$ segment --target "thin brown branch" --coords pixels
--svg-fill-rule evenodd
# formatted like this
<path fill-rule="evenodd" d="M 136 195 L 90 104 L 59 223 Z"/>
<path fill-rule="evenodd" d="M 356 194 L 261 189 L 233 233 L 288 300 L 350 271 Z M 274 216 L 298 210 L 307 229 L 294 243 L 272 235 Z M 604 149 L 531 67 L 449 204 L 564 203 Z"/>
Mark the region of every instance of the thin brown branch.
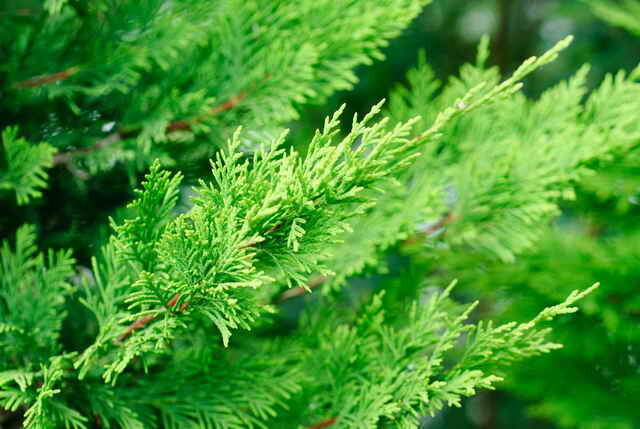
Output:
<path fill-rule="evenodd" d="M 456 221 L 457 217 L 451 214 L 447 214 L 438 221 L 425 230 L 420 232 L 424 235 L 428 236 L 434 233 L 444 227 Z"/>
<path fill-rule="evenodd" d="M 124 333 L 118 338 L 117 342 L 121 343 L 132 335 L 136 331 L 145 328 L 147 325 L 155 320 L 160 313 L 156 313 L 156 314 L 144 316 L 138 319 L 128 326 Z M 176 305 L 181 297 L 181 293 L 177 293 L 167 302 L 166 306 L 167 310 L 173 309 Z M 188 307 L 188 303 L 183 303 L 180 307 L 180 311 L 184 312 Z"/>
<path fill-rule="evenodd" d="M 168 125 L 166 129 L 168 132 L 180 130 L 189 129 L 193 123 L 202 121 L 211 116 L 214 116 L 222 112 L 227 111 L 232 109 L 246 97 L 248 93 L 242 92 L 223 103 L 210 109 L 210 111 L 203 115 L 189 119 L 176 121 Z"/>
<path fill-rule="evenodd" d="M 263 241 L 256 241 L 240 246 L 239 249 L 244 249 L 248 248 L 253 247 L 262 242 Z M 281 224 L 277 224 L 265 231 L 265 235 L 275 231 L 279 229 L 281 226 Z"/>
<path fill-rule="evenodd" d="M 64 80 L 78 73 L 81 69 L 77 66 L 73 66 L 63 71 L 51 74 L 30 79 L 25 81 L 19 82 L 13 85 L 14 88 L 23 89 L 30 88 L 47 84 Z"/>
<path fill-rule="evenodd" d="M 104 148 L 118 142 L 122 140 L 123 134 L 119 132 L 115 132 L 95 142 L 93 145 L 81 148 L 76 150 L 59 153 L 55 155 L 53 161 L 54 165 L 57 165 L 69 163 L 73 158 L 79 155 L 87 153 Z"/>
<path fill-rule="evenodd" d="M 158 313 L 157 314 L 144 316 L 138 319 L 128 326 L 124 333 L 118 338 L 118 342 L 122 342 L 132 335 L 136 331 L 145 328 L 150 323 L 154 321 L 157 317 Z M 181 297 L 181 293 L 177 293 L 167 302 L 166 307 L 168 311 L 174 308 Z M 281 226 L 281 224 L 277 224 L 267 230 L 265 234 L 278 230 Z M 253 242 L 238 248 L 242 249 L 252 247 L 260 242 Z M 180 307 L 180 311 L 183 312 L 188 309 L 188 303 L 183 303 Z"/>
<path fill-rule="evenodd" d="M 281 294 L 277 301 L 279 303 L 302 295 L 319 286 L 326 282 L 331 277 L 323 276 L 318 276 L 311 280 L 304 286 L 292 288 Z M 450 214 L 445 216 L 426 230 L 420 233 L 427 236 L 455 221 L 456 217 Z"/>
<path fill-rule="evenodd" d="M 122 342 L 128 338 L 137 330 L 143 329 L 145 327 L 151 322 L 157 318 L 157 314 L 152 314 L 154 315 L 149 315 L 142 317 L 138 319 L 130 325 L 128 327 L 124 333 L 118 338 L 118 342 Z"/>
<path fill-rule="evenodd" d="M 304 286 L 292 288 L 282 293 L 276 301 L 280 303 L 293 298 L 303 295 L 313 289 L 323 284 L 331 278 L 327 276 L 321 275 L 312 279 Z M 133 334 L 137 330 L 143 329 L 157 317 L 157 314 L 142 317 L 131 324 L 123 334 L 117 339 L 121 342 Z M 421 231 L 421 235 L 430 235 L 443 227 L 456 221 L 457 217 L 451 214 L 448 214 L 432 225 L 428 229 Z M 166 306 L 170 311 L 176 304 L 182 295 L 178 293 L 169 300 Z M 239 249 L 253 247 L 261 242 L 253 242 L 242 246 Z M 268 233 L 278 230 L 282 224 L 277 224 L 265 232 Z M 181 306 L 180 311 L 184 311 L 189 307 L 186 303 Z M 415 241 L 415 238 L 407 240 L 408 241 Z M 319 426 L 323 428 L 328 426 Z"/>
<path fill-rule="evenodd" d="M 15 11 L 4 11 L 0 12 L 0 16 L 34 16 L 37 14 L 31 10 L 23 8 L 20 9 L 16 9 Z"/>
<path fill-rule="evenodd" d="M 75 150 L 60 153 L 55 156 L 53 161 L 54 165 L 69 164 L 72 159 L 78 156 L 92 152 L 106 147 L 116 143 L 122 140 L 136 136 L 138 132 L 132 131 L 118 131 L 98 140 L 92 145 Z M 189 129 L 192 124 L 203 120 L 207 118 L 232 109 L 247 96 L 244 92 L 237 95 L 220 105 L 213 107 L 208 114 L 186 120 L 175 121 L 169 124 L 166 128 L 167 132 Z"/>
<path fill-rule="evenodd" d="M 422 238 L 420 237 L 428 237 L 448 225 L 455 222 L 458 218 L 452 214 L 447 214 L 440 219 L 436 222 L 425 229 L 411 236 L 404 241 L 405 244 L 412 244 L 416 242 Z"/>
<path fill-rule="evenodd" d="M 308 429 L 323 429 L 331 426 L 338 421 L 337 417 L 331 417 L 321 422 L 308 427 Z"/>
<path fill-rule="evenodd" d="M 181 296 L 181 294 L 177 293 L 179 294 L 176 294 L 169 300 L 167 304 L 167 308 L 170 309 L 174 307 L 180 298 Z"/>
<path fill-rule="evenodd" d="M 280 295 L 280 296 L 277 300 L 278 302 L 282 302 L 299 296 L 309 292 L 313 289 L 321 285 L 331 278 L 327 276 L 317 276 L 309 281 L 304 287 L 301 286 L 289 289 Z"/>

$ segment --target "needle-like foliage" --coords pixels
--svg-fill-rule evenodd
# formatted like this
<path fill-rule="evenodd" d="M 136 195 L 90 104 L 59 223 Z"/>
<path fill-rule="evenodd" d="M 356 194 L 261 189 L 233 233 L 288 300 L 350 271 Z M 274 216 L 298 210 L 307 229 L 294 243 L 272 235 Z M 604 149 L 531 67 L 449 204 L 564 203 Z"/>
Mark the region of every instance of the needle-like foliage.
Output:
<path fill-rule="evenodd" d="M 18 136 L 18 127 L 8 127 L 1 133 L 2 145 L 2 163 L 0 169 L 0 189 L 13 192 L 19 205 L 27 204 L 32 199 L 41 196 L 41 189 L 46 187 L 48 174 L 45 170 L 52 166 L 56 149 L 45 143 L 33 144 Z"/>

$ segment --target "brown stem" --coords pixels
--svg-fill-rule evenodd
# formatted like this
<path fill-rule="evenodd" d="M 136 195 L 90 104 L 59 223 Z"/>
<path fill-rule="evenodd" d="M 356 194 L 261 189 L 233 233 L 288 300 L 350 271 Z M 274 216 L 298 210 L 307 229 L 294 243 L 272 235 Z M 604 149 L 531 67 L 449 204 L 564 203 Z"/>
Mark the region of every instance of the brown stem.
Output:
<path fill-rule="evenodd" d="M 247 244 L 240 246 L 239 249 L 244 249 L 248 248 L 253 247 L 261 242 L 262 241 L 254 241 L 256 242 L 251 242 Z M 272 227 L 268 229 L 265 233 L 266 234 L 268 234 L 277 230 L 281 227 L 281 224 L 277 224 Z"/>
<path fill-rule="evenodd" d="M 118 338 L 118 342 L 122 342 L 132 335 L 135 331 L 143 328 L 152 321 L 156 319 L 157 313 L 153 315 L 149 315 L 142 317 L 138 319 L 130 325 L 122 335 Z"/>
<path fill-rule="evenodd" d="M 54 165 L 66 164 L 70 162 L 74 157 L 81 154 L 88 153 L 100 149 L 104 148 L 120 141 L 124 136 L 119 132 L 115 132 L 95 142 L 93 145 L 81 148 L 73 151 L 69 151 L 56 154 L 53 161 Z"/>
<path fill-rule="evenodd" d="M 199 122 L 205 119 L 210 116 L 214 116 L 222 112 L 227 111 L 232 109 L 248 95 L 244 92 L 242 92 L 237 95 L 233 97 L 225 102 L 219 105 L 214 107 L 207 113 L 203 115 L 196 117 L 184 120 L 175 121 L 168 125 L 166 129 L 168 132 L 180 130 L 189 129 L 192 123 Z"/>
<path fill-rule="evenodd" d="M 4 11 L 0 12 L 0 16 L 34 16 L 37 14 L 32 11 L 28 9 L 23 8 L 21 9 L 17 9 L 14 11 Z"/>
<path fill-rule="evenodd" d="M 118 142 L 124 139 L 136 136 L 137 132 L 127 131 L 117 131 L 97 141 L 92 145 L 75 150 L 60 153 L 55 156 L 53 161 L 54 165 L 69 164 L 72 159 L 77 156 L 99 150 Z M 213 116 L 233 108 L 247 96 L 244 92 L 237 95 L 220 105 L 213 107 L 208 114 L 186 120 L 175 121 L 169 124 L 166 128 L 166 132 L 189 129 L 192 123 L 201 121 L 210 116 Z"/>
<path fill-rule="evenodd" d="M 411 236 L 404 241 L 405 244 L 412 244 L 418 241 L 422 237 L 427 237 L 445 226 L 455 222 L 458 218 L 456 216 L 451 214 L 447 214 L 435 223 L 424 230 L 418 233 Z"/>
<path fill-rule="evenodd" d="M 299 296 L 309 292 L 309 290 L 319 286 L 326 282 L 331 277 L 323 276 L 318 276 L 308 282 L 305 287 L 296 287 L 288 290 L 281 294 L 277 301 L 278 302 L 282 302 Z M 420 233 L 424 235 L 428 235 L 453 222 L 457 219 L 454 215 L 448 214 L 432 225 L 426 230 Z"/>
<path fill-rule="evenodd" d="M 170 309 L 174 307 L 181 296 L 181 294 L 177 293 L 169 300 L 167 304 L 167 308 Z"/>
<path fill-rule="evenodd" d="M 331 278 L 327 276 L 318 276 L 306 283 L 306 287 L 301 287 L 301 286 L 289 289 L 283 293 L 281 295 L 276 301 L 281 302 L 291 299 L 309 292 L 310 289 L 313 289 L 321 285 Z"/>
<path fill-rule="evenodd" d="M 337 421 L 337 417 L 331 417 L 321 422 L 308 427 L 308 429 L 321 429 L 329 427 L 333 425 Z"/>
<path fill-rule="evenodd" d="M 64 80 L 72 76 L 80 71 L 80 67 L 74 66 L 63 71 L 35 78 L 30 79 L 25 81 L 19 82 L 13 85 L 14 88 L 23 89 L 30 88 Z"/>
<path fill-rule="evenodd" d="M 454 222 L 457 218 L 456 216 L 451 214 L 447 214 L 439 220 L 439 221 L 432 225 L 424 231 L 422 231 L 422 234 L 427 236 L 434 233 L 440 229 Z"/>
<path fill-rule="evenodd" d="M 125 332 L 118 338 L 117 342 L 121 343 L 129 337 L 136 331 L 144 328 L 150 323 L 156 319 L 159 313 L 156 314 L 144 316 L 138 319 L 128 326 Z M 169 311 L 175 306 L 181 297 L 181 293 L 177 293 L 166 303 L 166 307 Z M 180 307 L 180 311 L 185 311 L 188 307 L 188 303 L 183 303 Z"/>

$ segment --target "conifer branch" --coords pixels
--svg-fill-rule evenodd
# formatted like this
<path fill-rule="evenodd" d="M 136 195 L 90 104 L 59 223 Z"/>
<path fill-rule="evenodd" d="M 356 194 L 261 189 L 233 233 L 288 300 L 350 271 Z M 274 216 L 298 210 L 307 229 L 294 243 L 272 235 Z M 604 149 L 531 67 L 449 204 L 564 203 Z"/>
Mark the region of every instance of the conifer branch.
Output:
<path fill-rule="evenodd" d="M 413 235 L 406 239 L 405 243 L 410 244 L 415 242 L 421 238 L 419 237 L 429 237 L 437 232 L 446 226 L 451 224 L 457 221 L 458 219 L 455 215 L 451 214 L 447 214 L 437 221 L 426 228 L 419 230 L 417 234 Z"/>
<path fill-rule="evenodd" d="M 420 231 L 423 236 L 429 236 L 434 233 L 448 225 L 453 223 L 457 220 L 456 216 L 451 214 L 447 214 L 435 223 L 424 230 Z"/>
<path fill-rule="evenodd" d="M 110 118 L 102 112 L 87 118 L 87 126 L 64 130 L 71 139 L 88 129 L 96 131 L 74 150 L 56 155 L 53 146 L 22 141 L 13 130 L 3 139 L 9 167 L 0 171 L 0 188 L 15 189 L 18 201 L 33 198 L 46 184 L 46 169 L 60 163 L 81 178 L 75 160 L 89 159 L 93 165 L 135 147 L 172 139 L 184 131 L 197 132 L 211 117 L 241 106 L 233 122 L 251 128 L 252 153 L 248 154 L 239 130 L 212 162 L 212 179 L 201 181 L 186 209 L 181 174 L 166 171 L 142 149 L 136 165 L 152 165 L 136 199 L 112 222 L 113 234 L 93 260 L 91 275 L 73 277 L 75 262 L 67 252 L 38 253 L 35 227 L 19 229 L 14 243 L 0 243 L 0 300 L 8 311 L 0 311 L 0 426 L 7 413 L 19 410 L 28 429 L 59 427 L 167 427 L 268 427 L 293 426 L 320 429 L 348 426 L 374 427 L 388 421 L 402 428 L 415 427 L 418 417 L 433 414 L 495 384 L 502 365 L 558 349 L 538 323 L 578 310 L 572 304 L 592 290 L 572 293 L 564 303 L 547 308 L 526 324 L 466 323 L 474 307 L 457 305 L 449 296 L 452 286 L 424 295 L 415 269 L 375 283 L 379 291 L 365 305 L 310 306 L 295 328 L 274 338 L 266 331 L 225 351 L 233 331 L 253 329 L 266 311 L 277 311 L 277 304 L 320 288 L 326 294 L 388 259 L 386 253 L 402 242 L 443 235 L 450 244 L 471 243 L 509 256 L 534 243 L 536 228 L 554 213 L 554 205 L 579 167 L 636 137 L 637 90 L 623 77 L 612 79 L 584 104 L 583 74 L 536 102 L 515 94 L 526 74 L 551 61 L 570 40 L 563 41 L 542 57 L 530 59 L 502 84 L 497 71 L 483 69 L 489 41 L 479 48 L 478 62 L 440 90 L 421 69 L 419 84 L 393 98 L 390 119 L 378 118 L 379 104 L 344 136 L 339 121 L 342 108 L 318 130 L 306 148 L 298 151 L 285 144 L 285 133 L 271 140 L 271 131 L 297 115 L 297 105 L 353 85 L 350 69 L 366 61 L 429 0 L 393 0 L 377 11 L 376 2 L 313 0 L 304 8 L 294 2 L 281 2 L 268 9 L 238 0 L 225 18 L 217 9 L 195 8 L 218 33 L 198 32 L 197 56 L 183 56 L 194 43 L 192 28 L 204 26 L 177 3 L 144 14 L 148 32 L 137 32 L 138 5 L 118 9 L 117 62 L 111 57 L 105 73 L 91 66 L 98 83 L 83 75 L 37 90 L 42 99 L 68 96 L 74 106 L 106 106 L 122 118 L 141 118 L 99 131 L 95 117 Z M 63 81 L 78 72 L 72 69 L 16 83 L 15 88 L 30 88 Z M 77 298 L 94 316 L 95 329 L 86 330 L 75 307 Z M 202 337 L 204 322 L 216 327 L 222 344 Z M 295 39 L 314 31 L 295 31 L 294 20 L 318 30 L 319 37 Z M 83 16 L 80 1 L 50 2 L 49 13 L 69 3 Z M 228 134 L 226 120 L 210 119 L 220 136 Z M 34 94 L 16 91 L 29 110 Z M 231 80 L 212 87 L 207 75 Z M 246 36 L 218 52 L 217 48 L 241 34 Z M 625 302 L 626 295 L 610 294 L 606 299 Z M 72 344 L 84 349 L 60 355 Z M 367 30 L 356 41 L 353 28 Z M 80 341 L 61 337 L 78 332 Z M 61 118 L 62 124 L 82 124 Z M 96 339 L 85 346 L 87 334 Z"/>
<path fill-rule="evenodd" d="M 20 8 L 22 9 L 18 9 L 13 12 L 5 12 L 7 11 L 0 12 L 0 16 L 33 16 L 37 15 L 32 10 L 24 8 Z"/>
<path fill-rule="evenodd" d="M 157 318 L 157 313 L 152 315 L 148 315 L 138 319 L 130 325 L 122 335 L 118 338 L 118 342 L 121 342 L 125 340 L 129 337 L 137 330 L 143 329 L 148 324 Z"/>

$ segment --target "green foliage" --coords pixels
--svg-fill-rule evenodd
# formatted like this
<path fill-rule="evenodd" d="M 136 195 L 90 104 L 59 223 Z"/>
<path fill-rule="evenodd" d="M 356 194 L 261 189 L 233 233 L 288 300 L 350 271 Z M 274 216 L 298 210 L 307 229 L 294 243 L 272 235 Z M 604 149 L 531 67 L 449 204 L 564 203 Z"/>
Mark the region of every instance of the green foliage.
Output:
<path fill-rule="evenodd" d="M 482 201 L 485 207 L 467 208 L 449 201 L 452 184 L 456 193 L 464 189 L 453 181 L 459 176 L 461 185 L 473 187 L 470 192 L 486 192 L 483 187 L 492 186 L 487 181 L 487 171 L 468 172 L 471 163 L 480 162 L 486 163 L 486 168 L 495 167 L 494 160 L 475 159 L 488 153 L 479 147 L 476 155 L 468 152 L 468 161 L 457 159 L 445 151 L 448 146 L 452 152 L 467 150 L 453 143 L 478 145 L 467 134 L 477 134 L 480 123 L 487 127 L 486 112 L 511 111 L 514 101 L 510 98 L 522 88 L 520 81 L 534 70 L 554 60 L 559 52 L 567 46 L 571 39 L 567 38 L 559 43 L 541 57 L 529 59 L 507 79 L 501 83 L 496 69 L 485 70 L 481 63 L 487 55 L 486 40 L 480 48 L 478 66 L 466 65 L 461 71 L 462 81 L 456 78 L 434 98 L 436 92 L 441 85 L 423 59 L 420 66 L 409 74 L 411 89 L 401 88 L 391 95 L 389 111 L 392 119 L 402 121 L 419 114 L 422 119 L 418 123 L 420 128 L 440 133 L 438 140 L 421 148 L 422 153 L 412 167 L 398 176 L 398 182 L 389 183 L 376 196 L 381 199 L 354 228 L 355 233 L 344 239 L 344 244 L 335 250 L 331 265 L 337 276 L 325 285 L 325 291 L 335 289 L 349 276 L 358 273 L 367 266 L 380 266 L 379 252 L 415 233 L 416 225 L 428 219 L 464 219 L 463 211 L 480 210 L 497 216 L 502 208 L 516 222 L 520 216 L 515 207 L 501 208 L 498 201 Z M 508 232 L 487 231 L 488 239 L 478 239 L 477 244 L 508 259 L 514 243 L 502 243 Z M 459 241 L 471 241 L 471 231 L 455 231 L 454 237 Z M 504 162 L 510 161 L 511 154 L 495 154 L 496 158 L 506 158 Z M 546 186 L 541 179 L 532 182 L 530 186 Z M 543 198 L 550 199 L 556 197 L 556 193 L 548 192 Z M 470 227 L 476 220 L 470 218 L 464 223 Z M 430 110 L 426 112 L 422 110 L 426 105 Z M 505 228 L 518 228 L 507 224 Z M 515 189 L 505 187 L 510 193 Z M 562 156 L 553 152 L 552 157 Z M 499 200 L 499 195 L 491 196 Z M 572 164 L 567 170 L 575 168 Z M 527 100 L 520 96 L 523 103 Z M 562 182 L 566 186 L 567 178 Z M 457 135 L 452 130 L 462 133 Z M 464 127 L 468 127 L 465 135 Z"/>
<path fill-rule="evenodd" d="M 28 203 L 30 199 L 41 197 L 41 189 L 46 187 L 47 174 L 46 170 L 52 166 L 56 149 L 45 143 L 32 144 L 23 138 L 18 138 L 18 127 L 8 127 L 2 131 L 2 163 L 0 169 L 0 189 L 13 191 L 18 204 L 23 205 Z"/>
<path fill-rule="evenodd" d="M 398 34 L 429 0 L 386 0 L 381 2 L 287 1 L 266 4 L 257 1 L 227 0 L 217 2 L 149 0 L 131 3 L 102 0 L 85 5 L 75 2 L 52 2 L 26 16 L 7 12 L 0 38 L 5 57 L 14 59 L 4 66 L 6 99 L 1 116 L 17 119 L 35 113 L 24 127 L 31 134 L 44 122 L 47 140 L 56 148 L 77 148 L 69 163 L 92 173 L 111 167 L 115 160 L 146 167 L 149 159 L 161 157 L 169 164 L 173 158 L 193 162 L 212 155 L 239 123 L 260 135 L 278 134 L 281 123 L 297 118 L 299 105 L 312 101 L 319 103 L 336 90 L 351 88 L 355 82 L 354 67 L 382 58 L 381 47 Z M 51 113 L 33 112 L 33 105 L 47 106 Z"/>
<path fill-rule="evenodd" d="M 96 255 L 74 261 L 69 251 L 36 252 L 36 230 L 43 238 L 49 232 L 49 208 L 25 207 L 36 226 L 21 226 L 0 251 L 0 419 L 8 415 L 27 429 L 152 428 L 412 428 L 484 389 L 493 389 L 505 376 L 510 389 L 538 399 L 533 411 L 567 426 L 580 426 L 587 415 L 545 384 L 558 360 L 564 366 L 609 356 L 606 340 L 614 339 L 618 351 L 637 342 L 633 287 L 603 286 L 604 293 L 584 298 L 598 286 L 575 292 L 573 286 L 620 280 L 607 273 L 615 261 L 636 258 L 633 236 L 622 235 L 601 252 L 588 240 L 549 239 L 547 226 L 580 182 L 623 211 L 634 205 L 627 194 L 605 192 L 614 161 L 625 159 L 633 171 L 632 151 L 640 140 L 640 69 L 609 75 L 591 92 L 587 65 L 534 99 L 522 93 L 523 79 L 554 61 L 573 39 L 567 36 L 539 57 L 529 58 L 504 80 L 497 67 L 489 67 L 489 38 L 481 39 L 474 64 L 463 65 L 458 75 L 441 82 L 423 55 L 383 111 L 383 102 L 342 126 L 343 105 L 306 141 L 303 133 L 289 137 L 282 127 L 298 117 L 302 104 L 325 102 L 334 91 L 351 88 L 357 80 L 353 68 L 383 57 L 381 48 L 416 16 L 428 0 L 258 2 L 227 0 L 212 3 L 195 0 L 96 1 L 89 4 L 61 0 L 34 4 L 30 10 L 5 6 L 6 24 L 0 31 L 0 52 L 8 59 L 1 69 L 2 125 L 18 124 L 29 140 L 49 142 L 31 145 L 11 126 L 3 131 L 5 162 L 0 171 L 0 187 L 15 191 L 19 205 L 40 195 L 53 165 L 51 187 L 68 187 L 92 204 L 98 181 L 125 175 L 134 186 L 138 170 L 150 168 L 129 205 L 113 214 L 106 237 L 89 237 Z M 603 391 L 589 383 L 614 372 L 624 391 L 634 391 L 630 365 L 602 365 L 596 372 L 572 368 L 574 377 L 584 377 L 584 404 L 597 404 Z M 461 297 L 481 290 L 489 298 L 484 309 L 451 297 L 453 285 L 440 287 L 459 275 L 462 279 Z M 595 319 L 601 344 L 587 355 L 573 325 L 588 326 Z M 501 301 L 490 293 L 502 282 L 522 291 L 523 297 L 500 313 Z M 589 260 L 591 270 L 549 276 L 565 252 L 576 268 Z M 604 409 L 593 424 L 632 425 L 633 418 Z M 359 291 L 354 276 L 387 270 L 391 274 Z M 556 324 L 555 332 L 541 323 L 575 311 L 579 299 L 585 299 L 585 313 Z M 554 351 L 524 367 L 511 364 Z M 403 270 L 386 263 L 394 257 L 405 258 Z M 501 323 L 483 320 L 488 307 Z M 211 175 L 202 173 L 206 158 L 210 158 Z"/>
<path fill-rule="evenodd" d="M 521 320 L 568 292 L 567 282 L 602 282 L 604 288 L 584 301 L 584 314 L 555 328 L 552 338 L 566 345 L 562 350 L 534 361 L 530 365 L 515 367 L 508 372 L 506 388 L 529 401 L 529 414 L 552 421 L 560 427 L 588 429 L 609 428 L 629 429 L 639 426 L 640 418 L 634 405 L 638 392 L 638 300 L 635 286 L 638 236 L 637 217 L 637 144 L 640 139 L 636 125 L 634 100 L 625 98 L 629 90 L 637 100 L 638 68 L 625 79 L 621 75 L 607 77 L 601 87 L 593 91 L 581 106 L 584 124 L 592 128 L 571 152 L 575 155 L 592 143 L 597 151 L 609 150 L 609 155 L 585 158 L 582 163 L 589 174 L 580 178 L 576 201 L 564 202 L 565 214 L 553 227 L 539 229 L 540 245 L 523 253 L 513 264 L 502 264 L 479 252 L 461 252 L 454 247 L 437 251 L 423 260 L 439 271 L 436 277 L 454 273 L 462 278 L 462 284 L 474 286 L 465 292 L 474 295 L 480 292 L 492 299 L 488 311 L 502 320 Z M 617 5 L 601 2 L 592 2 L 596 12 L 605 19 L 631 29 L 633 2 Z M 571 113 L 571 108 L 562 102 L 566 99 L 552 92 L 551 102 L 558 109 L 552 118 L 561 118 L 560 112 Z M 563 138 L 562 144 L 567 146 L 566 125 L 554 132 Z M 630 119 L 623 127 L 616 127 L 624 118 Z M 576 104 L 585 97 L 576 93 Z M 622 6 L 628 9 L 622 14 Z"/>
<path fill-rule="evenodd" d="M 640 88 L 638 70 L 628 75 L 621 72 L 614 76 L 607 76 L 599 88 L 592 93 L 585 102 L 587 67 L 568 80 L 548 90 L 536 101 L 518 95 L 503 103 L 487 106 L 482 113 L 462 116 L 444 129 L 444 138 L 420 159 L 415 175 L 430 175 L 429 184 L 449 190 L 451 201 L 440 216 L 448 215 L 451 220 L 445 239 L 452 245 L 470 245 L 479 251 L 492 253 L 506 261 L 512 261 L 517 253 L 534 245 L 544 224 L 559 214 L 558 201 L 563 198 L 572 198 L 572 185 L 575 180 L 584 177 L 589 163 L 629 148 L 640 138 L 640 129 L 633 113 L 637 111 Z M 419 112 L 423 118 L 432 118 L 441 107 L 480 82 L 497 82 L 499 75 L 495 68 L 485 69 L 480 59 L 476 66 L 467 65 L 462 68 L 459 78 L 452 79 L 434 99 L 434 92 L 441 86 L 425 64 L 409 75 L 411 90 L 400 89 L 392 99 L 392 116 L 402 118 Z"/>
<path fill-rule="evenodd" d="M 414 301 L 408 305 L 387 300 L 383 292 L 374 296 L 353 319 L 343 319 L 338 309 L 324 307 L 301 325 L 299 337 L 307 352 L 304 367 L 313 383 L 306 382 L 302 391 L 311 390 L 300 404 L 310 404 L 298 417 L 307 423 L 335 416 L 340 427 L 392 427 L 413 428 L 421 415 L 433 415 L 445 406 L 459 406 L 462 398 L 475 394 L 477 389 L 491 388 L 502 379 L 495 374 L 509 363 L 550 351 L 561 346 L 544 340 L 549 330 L 537 326 L 542 320 L 550 320 L 557 315 L 577 311 L 571 304 L 589 292 L 574 293 L 562 304 L 546 309 L 531 321 L 523 324 L 510 323 L 495 327 L 491 324 L 463 324 L 477 303 L 465 307 L 448 299 L 453 284 L 443 290 L 430 293 L 423 301 Z M 295 415 L 293 411 L 283 417 L 283 422 L 293 420 Z"/>
<path fill-rule="evenodd" d="M 633 280 L 637 274 L 635 261 L 638 256 L 638 233 L 606 239 L 591 235 L 568 235 L 566 230 L 557 228 L 547 233 L 538 251 L 525 254 L 516 264 L 505 265 L 481 259 L 477 256 L 466 257 L 447 255 L 438 265 L 459 273 L 477 288 L 492 296 L 497 304 L 495 310 L 503 320 L 519 319 L 554 301 L 568 292 L 567 281 L 589 282 L 596 278 L 603 281 L 601 291 L 585 299 L 582 315 L 554 329 L 554 338 L 566 346 L 551 357 L 540 359 L 526 366 L 514 368 L 507 377 L 509 389 L 533 400 L 532 411 L 536 415 L 552 419 L 564 427 L 593 428 L 631 428 L 637 426 L 640 418 L 633 404 L 638 391 L 637 375 L 638 347 L 637 315 L 638 299 Z M 571 381 L 570 396 L 566 385 L 551 381 L 560 377 Z M 613 403 L 608 400 L 612 395 L 618 399 Z"/>
<path fill-rule="evenodd" d="M 35 244 L 36 232 L 33 227 L 26 225 L 17 231 L 13 250 L 7 240 L 3 241 L 0 251 L 0 322 L 0 347 L 3 351 L 0 366 L 3 370 L 18 368 L 33 369 L 44 363 L 42 358 L 60 351 L 59 334 L 65 314 L 65 301 L 74 289 L 67 279 L 73 272 L 74 261 L 69 251 L 38 253 Z"/>

